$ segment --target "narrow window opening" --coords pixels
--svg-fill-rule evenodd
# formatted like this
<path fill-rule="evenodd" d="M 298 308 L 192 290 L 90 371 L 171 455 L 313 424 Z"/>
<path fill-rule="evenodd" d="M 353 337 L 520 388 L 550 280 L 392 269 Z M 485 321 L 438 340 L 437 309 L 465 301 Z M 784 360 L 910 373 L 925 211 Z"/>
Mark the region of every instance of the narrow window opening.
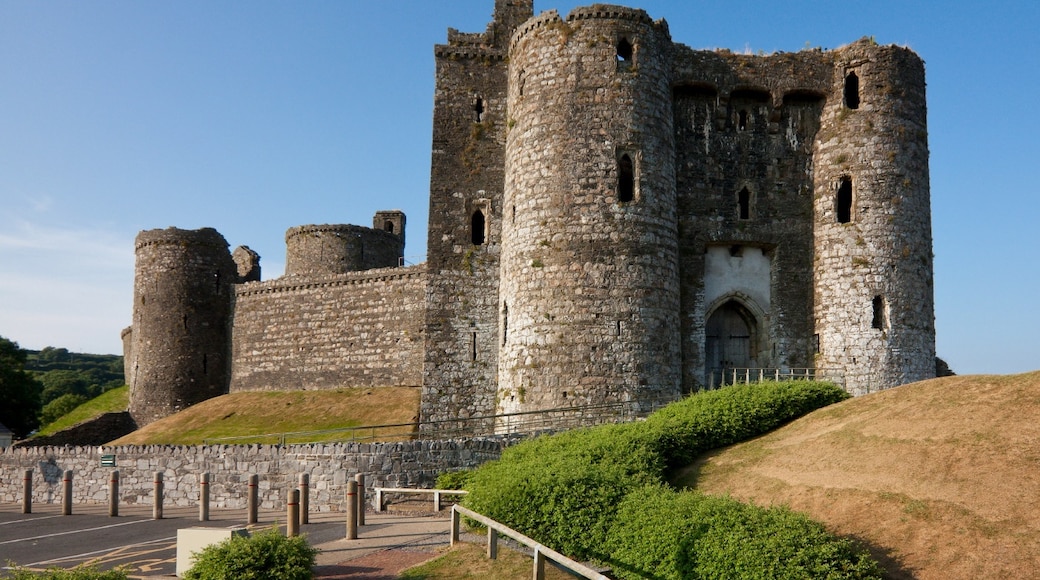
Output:
<path fill-rule="evenodd" d="M 873 298 L 872 303 L 872 308 L 873 310 L 871 328 L 883 330 L 885 327 L 884 298 L 879 295 Z"/>
<path fill-rule="evenodd" d="M 750 191 L 745 187 L 740 190 L 738 194 L 739 220 L 750 220 Z"/>
<path fill-rule="evenodd" d="M 852 180 L 848 176 L 841 179 L 836 198 L 836 210 L 838 223 L 848 223 L 852 221 L 853 197 Z"/>
<path fill-rule="evenodd" d="M 508 338 L 508 307 L 507 303 L 503 303 L 502 314 L 502 347 L 506 346 Z"/>
<path fill-rule="evenodd" d="M 818 333 L 813 335 L 812 342 L 813 352 L 817 354 L 821 353 L 820 344 L 820 336 Z"/>
<path fill-rule="evenodd" d="M 618 201 L 622 203 L 634 201 L 635 181 L 633 165 L 632 161 L 628 154 L 623 154 L 618 162 Z"/>
<path fill-rule="evenodd" d="M 477 358 L 477 334 L 475 331 L 471 333 L 471 360 L 476 362 Z"/>
<path fill-rule="evenodd" d="M 516 207 L 514 204 L 512 207 L 512 211 L 511 218 L 513 223 L 515 223 L 516 213 Z"/>
<path fill-rule="evenodd" d="M 390 233 L 394 233 L 394 225 L 392 221 L 386 221 L 384 225 L 384 230 Z"/>
<path fill-rule="evenodd" d="M 482 98 L 478 97 L 475 104 L 476 122 L 480 123 L 483 119 L 483 115 L 485 111 L 484 102 Z"/>
<path fill-rule="evenodd" d="M 186 315 L 182 315 L 182 325 L 184 330 L 188 330 L 188 316 Z"/>
<path fill-rule="evenodd" d="M 749 118 L 749 114 L 747 110 L 742 109 L 738 113 L 738 130 L 745 131 L 747 128 Z"/>
<path fill-rule="evenodd" d="M 518 84 L 517 82 L 518 90 L 518 96 L 524 96 L 524 92 L 526 79 L 525 71 L 521 70 L 518 75 Z"/>
<path fill-rule="evenodd" d="M 621 321 L 617 321 L 616 324 L 616 334 L 617 336 L 621 336 L 623 328 L 623 322 Z"/>
<path fill-rule="evenodd" d="M 849 72 L 845 78 L 844 89 L 844 99 L 846 107 L 850 109 L 858 109 L 860 103 L 859 86 L 859 79 L 855 72 Z"/>
<path fill-rule="evenodd" d="M 567 391 L 563 391 L 562 394 L 562 398 L 565 399 L 568 397 L 568 393 Z"/>
<path fill-rule="evenodd" d="M 485 243 L 486 235 L 486 222 L 484 214 L 480 209 L 476 209 L 471 218 L 471 240 L 474 245 L 482 245 Z"/>
<path fill-rule="evenodd" d="M 202 371 L 204 375 L 209 373 L 208 372 L 208 359 L 206 354 L 203 355 L 202 364 Z"/>
<path fill-rule="evenodd" d="M 619 64 L 628 64 L 631 62 L 633 55 L 633 46 L 626 38 L 620 38 L 616 47 L 616 55 Z"/>

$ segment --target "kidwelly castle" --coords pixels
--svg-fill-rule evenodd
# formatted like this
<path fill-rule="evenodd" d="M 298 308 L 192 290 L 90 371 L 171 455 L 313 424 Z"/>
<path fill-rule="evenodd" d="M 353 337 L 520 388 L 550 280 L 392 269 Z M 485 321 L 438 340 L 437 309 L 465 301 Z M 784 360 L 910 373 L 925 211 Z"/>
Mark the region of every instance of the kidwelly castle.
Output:
<path fill-rule="evenodd" d="M 405 213 L 377 212 L 371 228 L 353 225 L 305 225 L 288 230 L 285 275 L 261 282 L 258 255 L 243 246 L 232 252 L 216 230 L 150 230 L 137 236 L 133 324 L 123 333 L 132 415 L 140 426 L 210 397 L 235 391 L 411 386 L 422 388 L 421 419 L 431 420 L 623 401 L 644 408 L 723 381 L 722 376 L 813 370 L 858 394 L 935 376 L 935 337 L 924 63 L 910 50 L 864 39 L 838 49 L 754 56 L 719 50 L 695 50 L 672 41 L 667 24 L 637 9 L 600 5 L 533 16 L 533 0 L 495 0 L 493 20 L 482 34 L 448 30 L 447 44 L 437 45 L 427 262 L 404 267 Z"/>

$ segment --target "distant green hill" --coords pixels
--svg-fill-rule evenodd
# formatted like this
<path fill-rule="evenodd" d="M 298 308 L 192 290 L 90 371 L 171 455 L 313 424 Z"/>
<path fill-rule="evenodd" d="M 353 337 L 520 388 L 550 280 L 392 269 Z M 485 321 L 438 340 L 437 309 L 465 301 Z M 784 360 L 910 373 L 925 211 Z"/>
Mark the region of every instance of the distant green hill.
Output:
<path fill-rule="evenodd" d="M 43 385 L 41 399 L 44 406 L 64 395 L 78 395 L 85 400 L 94 398 L 111 389 L 124 386 L 123 356 L 75 353 L 63 348 L 47 347 L 40 351 L 26 350 L 27 358 L 25 369 L 33 374 Z"/>

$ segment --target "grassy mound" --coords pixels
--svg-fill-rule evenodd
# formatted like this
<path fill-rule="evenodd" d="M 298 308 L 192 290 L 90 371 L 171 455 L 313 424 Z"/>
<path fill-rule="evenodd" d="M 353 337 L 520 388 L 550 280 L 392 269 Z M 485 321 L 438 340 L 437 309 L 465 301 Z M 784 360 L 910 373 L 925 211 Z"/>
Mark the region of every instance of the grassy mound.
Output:
<path fill-rule="evenodd" d="M 616 550 L 616 541 L 631 544 L 630 529 L 617 516 L 619 507 L 632 500 L 633 494 L 646 494 L 650 497 L 673 493 L 661 486 L 675 467 L 704 451 L 756 436 L 817 408 L 847 398 L 847 394 L 835 385 L 807 382 L 786 382 L 732 387 L 696 395 L 672 405 L 639 423 L 599 426 L 536 439 L 506 450 L 501 459 L 478 468 L 468 479 L 466 505 L 573 557 L 609 561 L 623 578 L 682 577 L 683 569 L 676 568 L 669 573 L 652 572 L 638 554 Z M 793 517 L 759 518 L 751 508 L 732 502 L 719 509 L 732 521 L 748 520 L 749 537 L 781 537 L 801 546 L 804 554 L 844 553 L 843 541 L 826 535 L 810 522 Z M 834 563 L 822 557 L 809 558 L 813 566 L 837 570 L 853 570 L 852 575 L 834 577 L 873 578 L 869 561 L 859 568 L 859 560 Z M 653 539 L 654 544 L 667 540 L 664 549 L 674 552 L 689 549 L 680 535 Z M 715 553 L 720 561 L 731 559 L 738 543 L 717 547 Z M 778 558 L 787 553 L 778 548 L 771 552 L 762 550 L 757 557 Z"/>
<path fill-rule="evenodd" d="M 959 376 L 930 380 L 868 395 L 822 410 L 760 438 L 711 454 L 694 464 L 675 481 L 711 494 L 724 494 L 765 505 L 785 505 L 804 512 L 840 534 L 861 538 L 870 544 L 892 578 L 946 579 L 1040 578 L 1040 479 L 1037 468 L 1040 457 L 1040 372 L 1006 376 Z"/>
<path fill-rule="evenodd" d="M 107 413 L 125 411 L 128 407 L 129 388 L 125 386 L 112 389 L 78 406 L 70 412 L 41 428 L 37 434 L 41 436 L 53 434 L 65 429 Z"/>
<path fill-rule="evenodd" d="M 228 442 L 237 443 L 279 443 L 281 433 L 324 431 L 358 426 L 412 423 L 418 414 L 420 390 L 408 387 L 338 389 L 333 391 L 255 392 L 234 393 L 205 401 L 176 414 L 153 423 L 111 443 L 111 445 L 143 445 L 158 444 L 187 445 L 202 444 L 205 440 L 229 437 L 249 437 Z M 286 439 L 286 443 L 319 442 L 341 440 L 345 434 L 341 433 L 313 434 Z M 412 427 L 401 427 L 394 430 L 384 430 L 376 433 L 383 441 L 410 433 Z"/>

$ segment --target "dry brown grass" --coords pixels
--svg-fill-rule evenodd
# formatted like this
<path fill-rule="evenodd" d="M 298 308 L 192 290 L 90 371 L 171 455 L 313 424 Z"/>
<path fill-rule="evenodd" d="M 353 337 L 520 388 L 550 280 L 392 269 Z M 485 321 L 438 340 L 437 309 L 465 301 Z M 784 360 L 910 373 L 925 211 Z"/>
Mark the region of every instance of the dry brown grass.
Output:
<path fill-rule="evenodd" d="M 763 437 L 717 452 L 689 468 L 677 481 L 711 494 L 726 494 L 761 505 L 785 504 L 826 524 L 832 531 L 866 541 L 893 578 L 948 579 L 1040 578 L 1040 372 L 1009 376 L 960 376 L 930 380 L 853 399 L 819 411 Z"/>
<path fill-rule="evenodd" d="M 500 544 L 497 560 L 491 560 L 486 557 L 484 544 L 461 543 L 453 547 L 443 549 L 444 554 L 435 559 L 405 571 L 398 577 L 404 580 L 528 580 L 532 577 L 533 561 L 530 553 L 521 554 Z M 569 580 L 575 578 L 569 574 L 557 569 L 547 561 L 545 568 L 545 580 Z"/>
<path fill-rule="evenodd" d="M 177 444 L 182 445 L 201 444 L 205 439 L 306 431 L 319 431 L 359 426 L 412 423 L 418 416 L 420 389 L 408 387 L 381 387 L 377 388 L 347 388 L 328 391 L 254 392 L 228 394 L 200 403 L 172 416 L 162 419 L 111 443 L 117 445 Z M 290 443 L 339 440 L 350 434 L 340 433 L 289 439 Z M 381 440 L 392 439 L 391 430 L 383 430 Z M 278 442 L 277 436 L 255 440 L 270 443 Z M 394 430 L 399 433 L 409 432 L 410 427 Z"/>

